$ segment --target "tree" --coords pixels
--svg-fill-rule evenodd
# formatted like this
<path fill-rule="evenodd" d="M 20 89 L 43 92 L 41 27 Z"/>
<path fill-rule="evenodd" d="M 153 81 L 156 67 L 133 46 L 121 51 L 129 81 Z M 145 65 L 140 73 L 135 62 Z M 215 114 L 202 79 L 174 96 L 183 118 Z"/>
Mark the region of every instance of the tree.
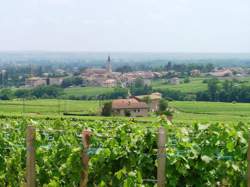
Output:
<path fill-rule="evenodd" d="M 130 117 L 131 116 L 131 112 L 129 110 L 125 110 L 124 113 L 126 117 Z"/>
<path fill-rule="evenodd" d="M 151 98 L 148 96 L 146 96 L 142 98 L 142 101 L 148 104 L 152 102 Z"/>
<path fill-rule="evenodd" d="M 167 65 L 165 67 L 166 70 L 169 71 L 172 69 L 172 62 L 170 60 Z"/>
<path fill-rule="evenodd" d="M 13 95 L 13 93 L 11 89 L 2 89 L 0 92 L 0 100 L 8 100 L 12 99 Z"/>
<path fill-rule="evenodd" d="M 28 89 L 20 89 L 16 90 L 14 94 L 16 96 L 14 97 L 21 98 L 25 98 L 30 97 L 31 91 Z"/>
<path fill-rule="evenodd" d="M 161 99 L 159 103 L 159 112 L 163 112 L 167 110 L 166 109 L 168 108 L 168 103 L 165 99 Z"/>
<path fill-rule="evenodd" d="M 109 102 L 105 103 L 102 109 L 102 114 L 101 112 L 102 116 L 111 116 L 112 114 L 112 102 Z"/>
<path fill-rule="evenodd" d="M 51 86 L 41 86 L 37 87 L 32 90 L 31 95 L 36 97 L 37 98 L 57 98 L 61 95 L 63 94 L 63 89 L 58 86 L 53 85 Z"/>
<path fill-rule="evenodd" d="M 152 87 L 152 86 L 145 84 L 143 79 L 141 78 L 137 78 L 134 83 L 133 83 L 131 87 L 131 91 L 132 95 L 140 95 L 151 94 L 153 90 Z"/>
<path fill-rule="evenodd" d="M 134 83 L 134 87 L 139 88 L 145 87 L 144 86 L 144 82 L 142 78 L 137 78 Z"/>
<path fill-rule="evenodd" d="M 214 78 L 212 80 L 211 78 L 208 82 L 208 92 L 212 101 L 216 101 L 217 97 L 217 93 L 219 90 L 218 84 L 218 80 Z"/>
<path fill-rule="evenodd" d="M 83 84 L 83 82 L 84 82 L 82 78 L 80 77 L 74 76 L 76 77 L 72 77 L 64 79 L 62 83 L 62 87 L 65 88 L 69 87 L 70 86 L 74 85 L 78 86 Z"/>
<path fill-rule="evenodd" d="M 189 83 L 190 82 L 190 78 L 188 77 L 187 76 L 184 80 L 184 83 Z"/>

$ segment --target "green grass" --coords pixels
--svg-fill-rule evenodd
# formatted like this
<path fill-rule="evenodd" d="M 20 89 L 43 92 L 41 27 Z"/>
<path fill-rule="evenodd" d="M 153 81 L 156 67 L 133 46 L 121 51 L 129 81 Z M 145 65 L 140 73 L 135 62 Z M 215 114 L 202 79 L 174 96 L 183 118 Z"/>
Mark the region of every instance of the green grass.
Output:
<path fill-rule="evenodd" d="M 110 93 L 115 89 L 113 88 L 97 87 L 73 87 L 71 88 L 66 88 L 64 91 L 66 96 L 81 96 L 85 95 L 86 96 L 94 96 L 102 94 Z"/>
<path fill-rule="evenodd" d="M 96 113 L 98 112 L 100 107 L 99 108 L 100 102 L 98 101 L 88 101 L 66 100 L 44 99 L 43 100 L 39 99 L 37 100 L 25 100 L 24 102 L 21 100 L 4 101 L 0 101 L 0 113 L 9 113 L 20 114 L 24 112 L 25 113 L 40 114 L 52 115 L 61 113 L 65 112 L 74 113 L 84 113 L 82 114 L 91 113 Z"/>
<path fill-rule="evenodd" d="M 243 121 L 244 122 L 250 122 L 250 104 L 246 103 L 237 103 L 233 104 L 233 103 L 211 102 L 192 102 L 176 101 L 174 102 L 169 102 L 170 106 L 176 109 L 174 116 L 175 121 L 182 122 L 180 121 L 187 122 L 194 122 L 192 121 L 201 122 L 223 122 L 228 123 L 233 122 L 231 123 Z"/>
<path fill-rule="evenodd" d="M 203 102 L 174 101 L 168 104 L 175 109 L 174 118 L 174 123 L 188 123 L 199 122 L 204 123 L 211 122 L 215 122 L 236 123 L 241 121 L 244 122 L 250 122 L 250 104 L 244 103 L 235 103 Z M 24 106 L 22 100 L 0 101 L 0 115 L 8 115 L 34 117 L 47 117 L 45 116 L 54 117 L 62 117 L 63 112 L 66 112 L 76 114 L 85 114 L 100 113 L 100 106 L 104 101 L 101 102 L 97 101 L 89 101 L 67 100 L 43 99 L 44 100 L 38 99 L 40 100 L 29 100 L 24 102 Z M 125 119 L 129 120 L 131 118 L 121 117 L 113 117 L 91 116 L 73 116 L 73 117 L 85 120 L 108 119 Z M 146 121 L 154 121 L 158 118 L 153 114 L 150 115 L 152 116 L 148 117 L 137 118 L 137 120 Z M 69 115 L 64 117 L 70 117 Z"/>
<path fill-rule="evenodd" d="M 172 90 L 177 90 L 186 93 L 196 93 L 200 91 L 203 91 L 207 89 L 207 84 L 203 83 L 204 78 L 191 78 L 189 83 L 183 83 L 176 85 L 167 84 L 164 80 L 160 80 L 154 81 L 153 80 L 152 85 L 154 89 L 163 90 L 169 89 Z"/>

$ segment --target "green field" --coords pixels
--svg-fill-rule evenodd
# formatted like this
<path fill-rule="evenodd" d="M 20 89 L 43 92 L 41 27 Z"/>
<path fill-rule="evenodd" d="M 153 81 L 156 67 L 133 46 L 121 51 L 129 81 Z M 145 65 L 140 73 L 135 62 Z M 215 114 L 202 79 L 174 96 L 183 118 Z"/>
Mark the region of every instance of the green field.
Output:
<path fill-rule="evenodd" d="M 38 100 L 26 100 L 22 101 L 22 100 L 0 101 L 0 113 L 9 114 L 7 113 L 16 114 L 20 114 L 24 113 L 29 114 L 43 114 L 50 115 L 59 114 L 64 112 L 73 113 L 82 113 L 86 114 L 91 113 L 96 113 L 98 112 L 100 107 L 99 107 L 101 103 L 98 101 L 87 101 L 67 100 L 45 99 L 40 99 Z"/>
<path fill-rule="evenodd" d="M 241 121 L 246 122 L 250 122 L 250 104 L 246 103 L 234 103 L 204 102 L 173 101 L 168 104 L 175 109 L 174 118 L 174 123 L 197 122 L 207 123 L 208 122 L 218 122 L 233 123 Z M 0 114 L 7 115 L 16 115 L 39 116 L 62 116 L 64 112 L 74 114 L 95 114 L 99 115 L 101 106 L 106 101 L 95 101 L 61 100 L 49 99 L 43 100 L 32 100 L 24 101 L 20 100 L 4 101 L 0 101 Z M 158 119 L 153 113 L 149 117 L 137 118 L 139 120 L 153 121 Z M 78 118 L 87 119 L 101 119 L 107 117 L 95 116 L 90 116 L 82 117 L 82 116 Z M 130 119 L 124 117 L 117 117 L 121 118 Z M 111 120 L 115 117 L 110 117 Z"/>
<path fill-rule="evenodd" d="M 244 122 L 250 122 L 250 104 L 246 103 L 233 103 L 211 102 L 194 102 L 177 101 L 173 102 L 170 102 L 170 106 L 174 108 L 175 108 L 176 111 L 174 117 L 175 121 L 182 122 L 194 122 L 192 121 L 201 122 L 226 122 L 226 123 L 243 121 Z"/>
<path fill-rule="evenodd" d="M 153 89 L 160 90 L 164 90 L 168 89 L 171 90 L 180 91 L 186 93 L 194 94 L 200 91 L 204 91 L 207 90 L 207 84 L 202 82 L 206 79 L 210 79 L 212 77 L 209 77 L 205 78 L 190 78 L 190 82 L 188 83 L 183 83 L 184 79 L 180 79 L 181 83 L 176 85 L 171 85 L 173 84 L 166 83 L 166 80 L 156 80 L 152 81 L 152 83 Z M 236 79 L 242 82 L 241 84 L 248 86 L 250 86 L 250 77 L 237 77 Z M 220 81 L 228 80 L 232 80 L 232 78 L 228 77 L 224 77 L 226 78 L 219 78 Z"/>
<path fill-rule="evenodd" d="M 183 83 L 176 85 L 172 85 L 167 83 L 163 80 L 159 80 L 155 81 L 152 82 L 153 89 L 162 90 L 170 89 L 171 90 L 176 90 L 187 93 L 195 93 L 201 91 L 203 91 L 207 89 L 207 84 L 202 82 L 205 79 L 203 78 L 191 78 L 189 83 Z"/>
<path fill-rule="evenodd" d="M 97 87 L 74 87 L 70 88 L 66 88 L 64 91 L 66 96 L 94 96 L 102 94 L 110 93 L 115 89 L 113 88 Z"/>

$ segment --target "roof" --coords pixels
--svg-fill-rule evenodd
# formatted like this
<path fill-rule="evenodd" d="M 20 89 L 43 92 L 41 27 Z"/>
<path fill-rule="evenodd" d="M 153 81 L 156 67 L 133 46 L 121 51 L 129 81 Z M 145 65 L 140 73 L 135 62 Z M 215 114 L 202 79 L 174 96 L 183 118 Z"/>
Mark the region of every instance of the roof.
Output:
<path fill-rule="evenodd" d="M 224 76 L 233 74 L 232 73 L 232 71 L 228 69 L 224 69 L 226 70 L 219 70 L 215 72 L 211 72 L 210 75 L 221 77 Z"/>
<path fill-rule="evenodd" d="M 139 102 L 138 100 L 134 99 L 116 99 L 118 100 L 113 100 L 112 103 L 112 108 L 115 109 L 135 109 L 148 108 L 147 104 L 143 102 Z"/>
<path fill-rule="evenodd" d="M 108 79 L 103 82 L 107 84 L 115 83 L 118 82 L 114 79 Z"/>
<path fill-rule="evenodd" d="M 41 77 L 29 77 L 31 78 L 27 78 L 26 80 L 31 81 L 41 80 L 45 80 L 47 78 Z"/>

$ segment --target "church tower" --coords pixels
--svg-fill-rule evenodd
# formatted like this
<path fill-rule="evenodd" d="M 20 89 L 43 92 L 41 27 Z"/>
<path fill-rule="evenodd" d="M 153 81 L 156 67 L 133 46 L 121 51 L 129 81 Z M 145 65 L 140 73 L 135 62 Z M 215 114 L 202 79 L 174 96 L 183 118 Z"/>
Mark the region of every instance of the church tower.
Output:
<path fill-rule="evenodd" d="M 112 69 L 111 60 L 110 56 L 108 56 L 106 67 L 106 71 L 109 73 L 112 73 Z"/>

